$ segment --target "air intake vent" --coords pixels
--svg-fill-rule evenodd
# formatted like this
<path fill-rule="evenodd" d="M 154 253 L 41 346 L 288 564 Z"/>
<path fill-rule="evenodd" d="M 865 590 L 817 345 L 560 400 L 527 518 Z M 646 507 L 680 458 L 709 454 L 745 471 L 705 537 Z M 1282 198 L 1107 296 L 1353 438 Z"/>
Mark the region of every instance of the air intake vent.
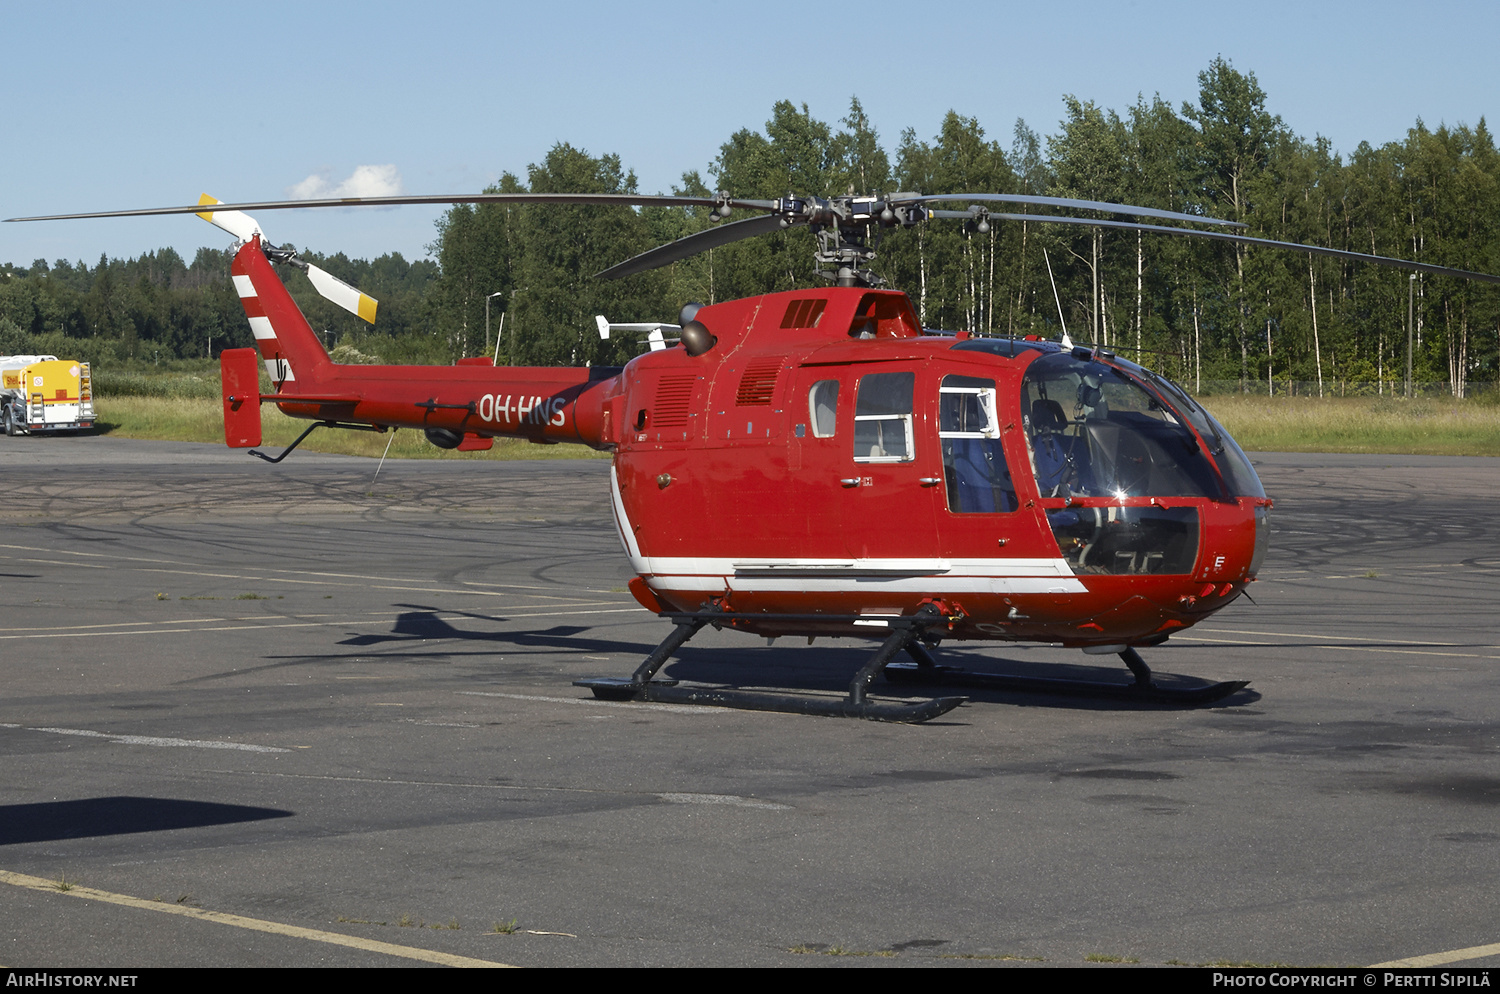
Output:
<path fill-rule="evenodd" d="M 815 328 L 827 304 L 826 299 L 802 299 L 791 301 L 780 325 L 781 329 Z"/>
<path fill-rule="evenodd" d="M 783 360 L 779 356 L 754 360 L 749 363 L 740 381 L 736 396 L 736 406 L 767 406 L 771 404 L 774 391 Z"/>
<path fill-rule="evenodd" d="M 654 406 L 650 414 L 649 424 L 656 428 L 682 427 L 688 424 L 692 396 L 697 374 L 670 374 L 662 377 L 658 384 Z"/>

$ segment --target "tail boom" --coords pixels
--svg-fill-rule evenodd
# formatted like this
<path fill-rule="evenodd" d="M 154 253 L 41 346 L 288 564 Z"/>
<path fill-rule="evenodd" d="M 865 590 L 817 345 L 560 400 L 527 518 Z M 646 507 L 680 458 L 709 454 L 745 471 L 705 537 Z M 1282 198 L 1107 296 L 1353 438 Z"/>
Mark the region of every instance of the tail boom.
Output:
<path fill-rule="evenodd" d="M 234 393 L 233 417 L 226 417 L 226 440 L 232 445 L 252 444 L 244 404 L 271 401 L 289 416 L 317 421 L 448 431 L 479 438 L 514 437 L 541 443 L 571 442 L 609 449 L 604 412 L 607 400 L 622 391 L 621 379 L 616 368 L 497 367 L 472 360 L 453 366 L 340 365 L 333 362 L 266 257 L 257 235 L 238 250 L 231 272 L 273 392 L 251 399 L 246 383 L 248 350 L 227 350 L 222 357 L 227 416 L 231 411 L 230 395 Z"/>

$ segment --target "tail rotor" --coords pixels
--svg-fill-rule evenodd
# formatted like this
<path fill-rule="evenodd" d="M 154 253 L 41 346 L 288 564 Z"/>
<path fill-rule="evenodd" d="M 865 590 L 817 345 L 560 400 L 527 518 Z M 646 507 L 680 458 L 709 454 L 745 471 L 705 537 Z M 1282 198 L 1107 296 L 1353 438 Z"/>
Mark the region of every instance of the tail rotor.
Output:
<path fill-rule="evenodd" d="M 259 236 L 266 255 L 274 262 L 287 263 L 306 272 L 315 290 L 326 299 L 370 324 L 375 322 L 378 304 L 375 299 L 317 266 L 299 259 L 294 251 L 275 247 L 266 242 L 264 233 L 256 221 L 247 214 L 239 211 L 210 211 L 199 212 L 198 216 L 229 233 L 243 244 Z M 201 206 L 219 205 L 223 202 L 204 192 L 198 200 Z"/>

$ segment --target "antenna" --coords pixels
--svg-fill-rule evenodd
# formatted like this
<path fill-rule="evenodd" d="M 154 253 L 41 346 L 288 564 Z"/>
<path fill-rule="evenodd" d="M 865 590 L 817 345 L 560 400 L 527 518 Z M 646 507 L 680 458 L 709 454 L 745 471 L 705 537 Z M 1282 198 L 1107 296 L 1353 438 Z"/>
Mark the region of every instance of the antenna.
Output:
<path fill-rule="evenodd" d="M 1057 306 L 1062 330 L 1061 344 L 1066 349 L 1073 349 L 1073 344 L 1066 330 L 1066 325 L 1055 280 L 1050 262 L 1050 258 L 1044 246 L 1044 257 L 1046 261 L 1049 277 Z"/>

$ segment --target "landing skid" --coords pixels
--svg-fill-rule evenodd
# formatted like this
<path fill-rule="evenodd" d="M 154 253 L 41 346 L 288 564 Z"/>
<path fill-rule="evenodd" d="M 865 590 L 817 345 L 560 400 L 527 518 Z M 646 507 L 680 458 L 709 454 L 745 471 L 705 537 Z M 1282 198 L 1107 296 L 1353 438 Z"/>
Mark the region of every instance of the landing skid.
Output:
<path fill-rule="evenodd" d="M 592 678 L 575 681 L 573 685 L 589 688 L 598 699 L 614 701 L 641 701 L 684 704 L 906 723 L 919 723 L 939 716 L 966 702 L 964 697 L 944 697 L 910 703 L 878 702 L 868 699 L 866 692 L 876 673 L 886 667 L 896 655 L 916 645 L 928 626 L 946 622 L 940 613 L 926 608 L 914 616 L 889 619 L 893 629 L 867 664 L 853 677 L 846 699 L 838 700 L 817 697 L 721 689 L 679 687 L 676 680 L 653 680 L 654 675 L 676 651 L 706 625 L 732 623 L 732 613 L 715 611 L 663 614 L 677 624 L 672 634 L 653 651 L 630 678 Z M 826 615 L 815 617 L 820 623 L 835 620 Z"/>
<path fill-rule="evenodd" d="M 956 687 L 1127 701 L 1189 705 L 1211 703 L 1227 697 L 1248 686 L 1249 681 L 1226 681 L 1198 687 L 1179 688 L 1158 686 L 1151 678 L 1151 671 L 1132 647 L 1118 653 L 1132 672 L 1133 682 L 1117 683 L 973 672 L 937 665 L 925 648 L 916 643 L 908 651 L 915 663 L 890 663 L 884 669 L 884 675 L 890 682 L 899 684 Z"/>

